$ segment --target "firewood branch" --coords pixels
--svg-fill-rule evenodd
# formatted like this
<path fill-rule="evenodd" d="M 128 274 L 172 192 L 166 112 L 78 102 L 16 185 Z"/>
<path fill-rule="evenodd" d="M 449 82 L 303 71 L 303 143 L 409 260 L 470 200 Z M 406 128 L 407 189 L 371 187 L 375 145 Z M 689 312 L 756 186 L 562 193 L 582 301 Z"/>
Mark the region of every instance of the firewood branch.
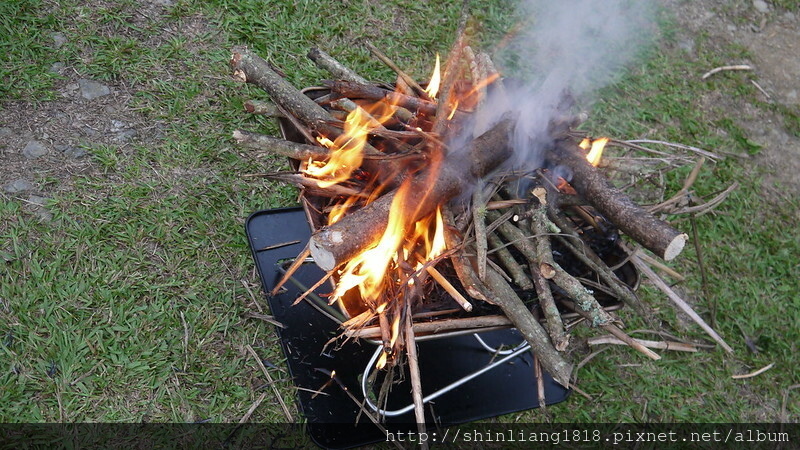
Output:
<path fill-rule="evenodd" d="M 628 236 L 666 261 L 673 259 L 682 251 L 688 236 L 647 212 L 616 187 L 587 161 L 582 150 L 572 140 L 560 140 L 549 156 L 555 163 L 569 167 L 574 174 L 570 184 L 602 214 Z"/>

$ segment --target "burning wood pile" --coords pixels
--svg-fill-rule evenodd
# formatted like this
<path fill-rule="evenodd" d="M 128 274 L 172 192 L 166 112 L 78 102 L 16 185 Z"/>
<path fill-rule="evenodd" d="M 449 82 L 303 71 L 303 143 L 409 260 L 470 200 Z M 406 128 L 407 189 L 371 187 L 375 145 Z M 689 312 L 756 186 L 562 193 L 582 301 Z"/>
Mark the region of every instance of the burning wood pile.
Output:
<path fill-rule="evenodd" d="M 331 73 L 333 80 L 301 92 L 289 84 L 264 60 L 247 49 L 235 48 L 230 62 L 236 79 L 265 89 L 276 105 L 246 101 L 247 112 L 281 117 L 288 141 L 238 129 L 233 136 L 241 146 L 287 156 L 294 162 L 294 171 L 266 175 L 298 186 L 314 232 L 306 249 L 297 259 L 287 276 L 309 255 L 328 274 L 314 289 L 331 277 L 336 283 L 329 302 L 337 302 L 349 317 L 342 325 L 346 337 L 375 339 L 384 348 L 378 368 L 408 360 L 412 381 L 419 383 L 414 340 L 417 334 L 446 330 L 515 327 L 529 343 L 541 368 L 567 387 L 574 367 L 564 354 L 570 343 L 570 328 L 581 322 L 602 329 L 653 360 L 660 356 L 625 333 L 612 311 L 620 301 L 651 321 L 653 312 L 634 293 L 640 269 L 649 277 L 659 277 L 619 238 L 618 231 L 666 261 L 678 256 L 688 237 L 635 203 L 595 168 L 607 139 L 587 139 L 571 129 L 579 122 L 568 115 L 555 114 L 542 134 L 523 142 L 538 149 L 535 161 L 521 161 L 514 155 L 520 140 L 516 131 L 523 118 L 511 109 L 502 115 L 483 114 L 486 105 L 514 102 L 488 55 L 474 51 L 459 38 L 440 72 L 438 59 L 432 80 L 423 88 L 373 46 L 370 51 L 399 74 L 395 86 L 369 83 L 320 50 L 314 48 L 308 56 Z M 415 387 L 416 413 L 421 414 L 421 392 Z"/>

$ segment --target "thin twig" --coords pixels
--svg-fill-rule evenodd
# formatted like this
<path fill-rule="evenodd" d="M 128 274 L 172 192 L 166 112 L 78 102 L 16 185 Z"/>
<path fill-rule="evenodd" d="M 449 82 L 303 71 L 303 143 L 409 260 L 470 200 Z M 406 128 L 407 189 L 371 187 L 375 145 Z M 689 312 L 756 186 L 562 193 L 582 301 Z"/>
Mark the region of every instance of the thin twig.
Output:
<path fill-rule="evenodd" d="M 333 275 L 334 271 L 329 271 L 322 277 L 313 285 L 308 289 L 292 303 L 292 306 L 299 304 L 303 300 L 310 294 L 312 293 L 329 279 Z"/>
<path fill-rule="evenodd" d="M 696 352 L 699 350 L 694 346 L 695 345 L 669 341 L 654 341 L 650 340 L 634 339 L 638 343 L 645 347 L 657 349 L 688 352 Z M 627 345 L 627 343 L 614 336 L 608 335 L 589 338 L 587 342 L 589 346 L 606 344 L 619 345 Z"/>
<path fill-rule="evenodd" d="M 693 243 L 695 248 L 698 265 L 701 276 L 702 290 L 706 301 L 711 303 L 711 308 L 710 325 L 716 329 L 716 315 L 717 307 L 716 296 L 712 299 L 709 293 L 709 287 L 703 258 L 703 254 L 697 230 L 697 226 L 696 219 L 694 214 L 690 214 L 690 220 L 692 229 Z"/>
<path fill-rule="evenodd" d="M 637 255 L 639 257 L 646 263 L 652 266 L 668 275 L 672 278 L 679 282 L 685 281 L 685 277 L 657 259 L 652 257 L 646 253 L 642 252 L 638 252 Z"/>
<path fill-rule="evenodd" d="M 240 419 L 239 424 L 243 424 L 247 422 L 255 411 L 265 399 L 267 395 L 266 393 L 261 393 L 257 400 L 253 403 L 244 416 Z"/>
<path fill-rule="evenodd" d="M 307 244 L 302 251 L 298 255 L 279 281 L 268 294 L 272 297 L 276 296 L 285 283 L 289 280 L 304 262 L 307 257 L 310 256 L 310 250 Z"/>
<path fill-rule="evenodd" d="M 775 364 L 776 363 L 770 363 L 770 364 L 757 370 L 747 374 L 739 375 L 732 375 L 733 380 L 734 379 L 742 379 L 751 378 L 759 375 L 763 373 L 772 368 Z"/>
<path fill-rule="evenodd" d="M 638 269 L 672 300 L 675 304 L 704 330 L 708 334 L 728 352 L 733 354 L 733 350 L 716 331 L 712 328 L 694 311 L 692 307 L 673 291 L 657 274 L 634 253 L 631 257 L 631 260 Z M 623 248 L 630 253 L 629 249 L 625 248 L 624 244 L 622 244 Z"/>
<path fill-rule="evenodd" d="M 738 182 L 735 182 L 722 192 L 709 201 L 701 205 L 684 208 L 673 212 L 675 214 L 694 214 L 698 217 L 709 212 L 727 198 L 729 194 L 739 186 Z"/>
<path fill-rule="evenodd" d="M 276 326 L 280 328 L 285 328 L 286 326 L 274 319 L 274 316 L 264 314 L 251 311 L 246 311 L 241 317 L 245 319 L 250 319 L 250 318 L 264 321 Z"/>
<path fill-rule="evenodd" d="M 749 65 L 728 65 L 726 66 L 722 66 L 714 68 L 702 75 L 701 79 L 704 80 L 717 73 L 724 71 L 746 71 L 753 70 L 753 67 Z"/>
<path fill-rule="evenodd" d="M 242 278 L 241 282 L 251 299 L 256 306 L 260 313 L 263 315 L 263 309 L 257 300 L 254 294 L 250 288 L 247 282 L 243 279 Z"/>
<path fill-rule="evenodd" d="M 471 303 L 433 266 L 426 267 L 427 271 L 441 287 L 445 289 L 450 296 L 467 312 L 472 311 L 473 307 Z"/>
<path fill-rule="evenodd" d="M 262 248 L 255 250 L 258 252 L 271 250 L 284 247 L 287 246 L 296 244 L 302 242 L 299 240 L 292 240 L 294 241 L 289 241 L 271 245 L 266 246 Z"/>
<path fill-rule="evenodd" d="M 750 79 L 751 83 L 765 96 L 768 101 L 770 101 L 772 100 L 770 95 L 754 80 Z"/>
<path fill-rule="evenodd" d="M 405 344 L 411 383 L 412 387 L 412 396 L 414 405 L 415 419 L 417 423 L 417 428 L 420 435 L 425 434 L 426 430 L 426 425 L 422 389 L 422 385 L 418 360 L 415 336 L 412 325 L 411 312 L 410 304 L 407 304 L 405 310 Z M 427 449 L 427 441 L 421 442 L 423 449 Z"/>
<path fill-rule="evenodd" d="M 628 144 L 656 144 L 686 150 L 705 156 L 714 161 L 721 160 L 720 156 L 712 152 L 688 145 L 658 140 L 642 139 L 635 140 L 623 141 Z M 642 147 L 638 147 L 645 150 L 652 152 L 656 151 Z M 664 155 L 668 155 L 665 152 Z"/>
<path fill-rule="evenodd" d="M 294 420 L 288 408 L 280 394 L 274 381 L 261 359 L 249 343 L 245 347 L 247 350 L 253 357 L 268 381 L 277 399 L 283 410 L 288 422 L 293 422 Z M 257 403 L 254 407 L 258 407 Z M 249 418 L 249 415 L 245 417 Z"/>
<path fill-rule="evenodd" d="M 422 87 L 417 82 L 398 66 L 386 55 L 371 43 L 368 40 L 365 44 L 371 53 L 382 62 L 391 69 L 407 84 L 415 91 L 415 94 L 423 98 L 427 99 L 429 98 Z"/>
<path fill-rule="evenodd" d="M 650 350 L 644 345 L 637 340 L 633 339 L 625 333 L 614 324 L 608 324 L 602 327 L 632 348 L 638 351 L 653 360 L 661 360 L 661 356 Z"/>
<path fill-rule="evenodd" d="M 785 391 L 782 397 L 781 411 L 781 415 L 780 419 L 781 423 L 785 423 L 787 420 L 787 408 L 788 398 L 791 392 L 796 389 L 800 388 L 800 384 L 796 384 L 788 387 Z"/>
<path fill-rule="evenodd" d="M 580 389 L 575 385 L 574 384 L 570 384 L 569 388 L 581 395 L 588 400 L 591 401 L 593 400 L 593 397 L 584 391 Z"/>

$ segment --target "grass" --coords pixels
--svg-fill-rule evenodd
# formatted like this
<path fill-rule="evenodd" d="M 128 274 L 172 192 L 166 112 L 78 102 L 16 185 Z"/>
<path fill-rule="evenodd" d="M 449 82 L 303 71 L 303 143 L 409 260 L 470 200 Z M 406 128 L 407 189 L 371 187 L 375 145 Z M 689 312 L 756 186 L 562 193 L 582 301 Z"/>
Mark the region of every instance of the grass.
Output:
<path fill-rule="evenodd" d="M 240 126 L 277 133 L 273 123 L 241 113 L 242 100 L 266 97 L 261 91 L 230 82 L 226 62 L 230 46 L 245 43 L 283 68 L 296 87 L 314 84 L 326 76 L 303 57 L 311 45 L 321 45 L 370 79 L 391 79 L 391 74 L 356 43 L 368 38 L 419 79 L 426 78 L 436 52 L 446 54 L 455 28 L 461 2 L 378 2 L 178 1 L 164 10 L 139 8 L 138 2 L 9 1 L 0 5 L 1 96 L 34 104 L 55 99 L 62 79 L 46 69 L 59 60 L 86 76 L 127 88 L 133 94 L 127 106 L 154 127 L 141 142 L 128 145 L 86 143 L 92 159 L 91 172 L 73 175 L 70 189 L 59 189 L 58 179 L 49 180 L 54 221 L 40 223 L 22 198 L 0 195 L 0 419 L 5 422 L 100 421 L 238 421 L 266 383 L 244 347 L 249 343 L 266 359 L 281 367 L 283 357 L 271 325 L 239 318 L 256 306 L 247 289 L 259 293 L 243 231 L 244 219 L 255 210 L 294 204 L 294 190 L 241 178 L 242 173 L 284 168 L 283 160 L 258 160 L 233 148 L 229 132 Z M 568 402 L 499 420 L 579 422 L 656 421 L 777 421 L 783 389 L 798 382 L 795 370 L 800 306 L 795 284 L 800 275 L 796 257 L 800 250 L 791 214 L 799 205 L 765 201 L 758 166 L 732 158 L 704 169 L 694 189 L 706 197 L 737 181 L 741 186 L 716 214 L 699 217 L 696 223 L 708 273 L 710 296 L 704 299 L 693 248 L 686 251 L 677 268 L 690 277 L 681 288 L 706 318 L 715 309 L 718 329 L 736 349 L 734 357 L 717 350 L 692 354 L 663 353 L 664 359 L 652 363 L 623 348 L 610 348 L 580 371 L 580 387 L 594 397 L 591 401 L 575 394 Z M 689 57 L 670 42 L 669 32 L 664 41 L 615 85 L 602 92 L 586 129 L 620 138 L 651 137 L 739 154 L 758 155 L 760 149 L 728 110 L 747 101 L 781 116 L 796 128 L 797 112 L 759 103 L 745 73 L 722 74 L 706 83 L 697 82 L 698 73 L 742 55 L 742 49 L 728 46 L 723 54 L 701 51 Z M 498 2 L 475 1 L 482 37 L 495 43 L 510 24 Z M 675 315 L 660 294 L 646 287 L 643 294 L 660 309 L 668 330 L 685 337 L 704 338 L 696 328 Z M 284 415 L 275 401 L 267 401 L 253 414 L 252 421 L 281 421 Z M 736 381 L 729 377 L 775 362 L 777 366 L 758 378 Z M 50 32 L 63 32 L 69 41 L 58 50 L 52 47 Z M 688 171 L 669 175 L 669 188 L 677 190 Z M 753 355 L 744 344 L 742 332 L 750 336 L 761 351 Z M 726 105 L 705 101 L 720 91 L 730 97 Z M 293 398 L 291 384 L 280 382 L 282 397 Z M 800 410 L 796 401 L 788 405 L 789 416 L 796 421 Z M 629 329 L 645 326 L 626 316 Z"/>

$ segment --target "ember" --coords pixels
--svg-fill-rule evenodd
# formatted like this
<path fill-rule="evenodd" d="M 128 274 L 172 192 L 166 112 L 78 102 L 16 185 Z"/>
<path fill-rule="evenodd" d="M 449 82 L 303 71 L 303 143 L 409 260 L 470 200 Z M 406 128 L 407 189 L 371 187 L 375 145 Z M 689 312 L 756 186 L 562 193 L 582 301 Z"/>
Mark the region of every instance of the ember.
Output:
<path fill-rule="evenodd" d="M 413 357 L 414 335 L 433 330 L 477 329 L 505 324 L 517 328 L 536 354 L 538 363 L 560 383 L 568 387 L 573 367 L 564 354 L 570 343 L 569 329 L 581 321 L 603 329 L 652 360 L 660 356 L 623 332 L 609 306 L 619 300 L 649 319 L 653 312 L 634 295 L 638 276 L 629 259 L 638 266 L 642 261 L 621 249 L 616 229 L 667 261 L 678 256 L 687 236 L 634 203 L 596 168 L 610 139 L 584 139 L 570 128 L 577 123 L 570 118 L 552 119 L 546 135 L 536 136 L 546 150 L 543 165 L 512 166 L 518 113 L 487 120 L 481 109 L 505 95 L 504 82 L 486 54 L 476 53 L 459 38 L 441 73 L 438 55 L 431 80 L 424 89 L 370 45 L 372 52 L 399 73 L 395 89 L 369 83 L 317 48 L 308 55 L 338 79 L 301 94 L 272 70 L 267 62 L 245 49 L 235 49 L 231 61 L 236 78 L 263 87 L 277 104 L 289 142 L 237 129 L 234 136 L 240 144 L 291 157 L 297 172 L 266 175 L 301 187 L 301 198 L 315 231 L 305 252 L 336 281 L 329 301 L 338 303 L 350 319 L 342 324 L 345 336 L 379 338 L 383 347 L 378 367 L 400 363 L 404 349 Z M 437 304 L 442 298 L 456 302 Z"/>

